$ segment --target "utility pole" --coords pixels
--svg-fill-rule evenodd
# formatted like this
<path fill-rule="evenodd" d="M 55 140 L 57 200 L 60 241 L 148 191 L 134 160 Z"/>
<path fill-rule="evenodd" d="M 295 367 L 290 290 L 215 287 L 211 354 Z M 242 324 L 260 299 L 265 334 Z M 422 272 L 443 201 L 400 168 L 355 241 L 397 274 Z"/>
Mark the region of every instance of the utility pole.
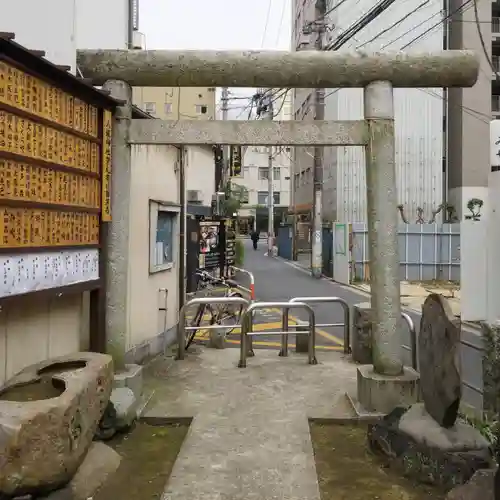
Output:
<path fill-rule="evenodd" d="M 223 146 L 223 164 L 222 183 L 225 189 L 226 184 L 229 179 L 230 175 L 229 171 L 230 171 L 229 145 L 225 144 L 221 146 Z M 228 110 L 229 94 L 229 90 L 227 86 L 222 88 L 221 100 L 222 120 L 227 122 L 228 118 Z"/>
<path fill-rule="evenodd" d="M 268 256 L 273 258 L 274 234 L 274 187 L 273 150 L 273 146 L 268 146 Z M 268 94 L 267 101 L 267 114 L 266 118 L 271 121 L 274 119 L 273 102 L 271 93 Z"/>
<path fill-rule="evenodd" d="M 322 195 L 323 173 L 323 147 L 316 147 L 314 151 L 313 186 L 313 209 L 312 232 L 311 272 L 313 277 L 321 278 L 323 265 L 322 252 Z M 316 20 L 305 29 L 316 34 L 315 45 L 315 49 L 319 51 L 323 51 L 323 34 L 325 30 L 326 23 L 324 18 L 325 14 L 325 2 L 319 2 L 321 8 L 316 8 Z M 315 89 L 315 100 L 314 104 L 315 116 L 315 120 L 324 120 L 324 89 Z"/>

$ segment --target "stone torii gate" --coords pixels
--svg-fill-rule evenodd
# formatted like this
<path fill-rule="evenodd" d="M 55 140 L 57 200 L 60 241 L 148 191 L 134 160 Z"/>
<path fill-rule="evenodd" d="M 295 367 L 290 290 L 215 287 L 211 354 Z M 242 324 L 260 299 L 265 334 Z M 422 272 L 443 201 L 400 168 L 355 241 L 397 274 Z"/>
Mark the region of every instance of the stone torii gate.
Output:
<path fill-rule="evenodd" d="M 234 52 L 142 50 L 85 50 L 78 53 L 78 65 L 84 76 L 97 85 L 107 84 L 114 96 L 130 102 L 130 86 L 254 87 L 267 88 L 321 88 L 364 87 L 364 120 L 353 121 L 281 122 L 259 121 L 217 121 L 213 122 L 142 120 L 130 120 L 128 134 L 118 128 L 114 137 L 116 146 L 127 143 L 184 145 L 205 144 L 317 146 L 348 146 L 361 145 L 366 147 L 366 179 L 373 332 L 373 368 L 363 367 L 358 368 L 358 397 L 362 406 L 373 411 L 383 411 L 389 406 L 397 406 L 400 398 L 415 392 L 419 374 L 403 366 L 400 335 L 401 315 L 398 242 L 397 235 L 398 224 L 395 157 L 393 87 L 469 87 L 475 84 L 479 70 L 479 62 L 473 53 L 466 51 L 444 51 L 428 54 L 390 53 L 365 54 L 308 51 L 294 52 Z M 121 162 L 118 154 L 113 161 Z"/>

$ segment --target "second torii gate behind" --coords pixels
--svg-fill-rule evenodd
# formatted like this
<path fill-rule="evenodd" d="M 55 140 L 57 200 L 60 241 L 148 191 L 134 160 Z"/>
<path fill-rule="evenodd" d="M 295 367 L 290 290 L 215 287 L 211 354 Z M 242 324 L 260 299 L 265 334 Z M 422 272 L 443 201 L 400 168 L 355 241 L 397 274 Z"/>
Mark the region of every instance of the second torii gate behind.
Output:
<path fill-rule="evenodd" d="M 364 53 L 346 54 L 306 51 L 292 52 L 125 51 L 121 50 L 79 51 L 78 67 L 96 86 L 115 79 L 126 83 L 130 86 L 199 86 L 285 88 L 321 88 L 364 87 L 364 120 L 336 122 L 327 121 L 313 122 L 223 121 L 207 122 L 187 121 L 131 120 L 128 135 L 128 143 L 185 145 L 202 144 L 321 146 L 350 146 L 361 145 L 366 147 L 366 179 L 373 329 L 373 353 L 375 376 L 367 375 L 367 371 L 359 372 L 369 386 L 373 381 L 373 389 L 381 385 L 373 380 L 382 376 L 397 383 L 400 391 L 406 382 L 412 384 L 418 375 L 403 367 L 400 336 L 401 312 L 397 229 L 398 225 L 395 156 L 393 87 L 471 87 L 477 81 L 479 62 L 472 52 L 464 51 L 445 51 L 429 54 L 383 53 L 369 55 Z M 374 401 L 359 400 L 363 405 L 374 408 Z"/>

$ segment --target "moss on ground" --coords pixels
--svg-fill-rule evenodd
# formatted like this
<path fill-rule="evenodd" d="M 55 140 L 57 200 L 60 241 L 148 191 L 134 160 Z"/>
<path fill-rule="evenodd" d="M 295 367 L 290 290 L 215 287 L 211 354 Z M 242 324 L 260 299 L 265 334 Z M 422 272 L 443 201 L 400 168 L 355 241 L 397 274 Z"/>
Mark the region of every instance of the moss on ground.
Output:
<path fill-rule="evenodd" d="M 311 423 L 310 428 L 321 495 L 322 500 L 444 500 L 444 494 L 430 487 L 416 484 L 400 476 L 389 469 L 381 467 L 380 462 L 367 448 L 366 428 L 362 426 L 336 425 L 324 425 Z"/>
<path fill-rule="evenodd" d="M 121 435 L 107 443 L 121 455 L 122 460 L 118 470 L 93 497 L 93 500 L 109 500 L 113 499 L 140 500 L 160 500 L 180 449 L 188 430 L 188 425 L 153 426 L 139 422 L 133 430 L 128 434 Z"/>

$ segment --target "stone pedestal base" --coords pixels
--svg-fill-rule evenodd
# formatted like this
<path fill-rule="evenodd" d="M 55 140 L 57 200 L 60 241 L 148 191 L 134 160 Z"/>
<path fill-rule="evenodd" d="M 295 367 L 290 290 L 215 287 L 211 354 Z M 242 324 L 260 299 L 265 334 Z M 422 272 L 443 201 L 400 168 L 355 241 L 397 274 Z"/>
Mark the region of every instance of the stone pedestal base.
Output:
<path fill-rule="evenodd" d="M 442 428 L 425 410 L 423 404 L 417 404 L 408 409 L 400 407 L 396 408 L 379 422 L 368 427 L 368 443 L 371 450 L 378 454 L 387 461 L 387 465 L 393 467 L 405 476 L 427 484 L 432 484 L 448 490 L 458 485 L 466 483 L 478 470 L 493 468 L 494 462 L 489 444 L 477 430 L 466 424 L 458 422 L 450 429 Z M 474 497 L 456 497 L 473 499 Z"/>
<path fill-rule="evenodd" d="M 142 373 L 143 369 L 142 366 L 134 364 L 128 364 L 125 366 L 125 370 L 114 374 L 114 379 L 113 388 L 128 388 L 132 390 L 137 401 L 141 400 L 143 393 L 143 377 Z"/>
<path fill-rule="evenodd" d="M 296 353 L 307 353 L 308 351 L 309 335 L 304 333 L 304 334 L 296 334 Z M 295 332 L 309 332 L 309 327 L 307 322 L 300 322 L 298 321 L 295 327 Z"/>
<path fill-rule="evenodd" d="M 226 347 L 225 336 L 225 329 L 218 330 L 220 329 L 209 330 L 209 339 L 207 347 L 217 349 L 223 349 Z"/>
<path fill-rule="evenodd" d="M 370 364 L 373 362 L 372 355 L 372 332 L 371 309 L 371 305 L 368 301 L 364 303 L 360 303 L 353 306 L 352 335 L 351 343 L 352 349 L 352 360 L 361 364 Z"/>
<path fill-rule="evenodd" d="M 357 387 L 359 403 L 369 412 L 388 414 L 396 407 L 401 406 L 409 406 L 418 401 L 420 388 L 419 383 L 419 374 L 411 368 L 405 367 L 403 374 L 396 376 L 384 376 L 375 372 L 372 365 L 364 365 L 357 368 Z"/>

